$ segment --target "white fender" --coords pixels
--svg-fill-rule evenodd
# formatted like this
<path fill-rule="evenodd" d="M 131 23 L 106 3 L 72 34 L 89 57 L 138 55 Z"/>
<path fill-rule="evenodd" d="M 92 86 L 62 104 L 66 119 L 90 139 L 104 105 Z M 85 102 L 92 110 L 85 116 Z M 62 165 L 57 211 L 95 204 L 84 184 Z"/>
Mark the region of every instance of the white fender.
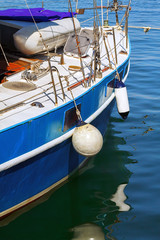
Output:
<path fill-rule="evenodd" d="M 130 110 L 129 105 L 127 90 L 124 83 L 122 82 L 116 85 L 115 90 L 115 95 L 116 99 L 117 107 L 119 114 L 123 117 L 121 118 L 126 119 L 128 115 Z M 118 87 L 116 86 L 118 85 Z"/>
<path fill-rule="evenodd" d="M 78 153 L 84 156 L 90 157 L 96 154 L 101 150 L 103 143 L 103 138 L 99 130 L 92 125 L 90 124 L 85 124 L 85 123 L 75 128 L 72 138 L 72 142 L 73 146 Z"/>

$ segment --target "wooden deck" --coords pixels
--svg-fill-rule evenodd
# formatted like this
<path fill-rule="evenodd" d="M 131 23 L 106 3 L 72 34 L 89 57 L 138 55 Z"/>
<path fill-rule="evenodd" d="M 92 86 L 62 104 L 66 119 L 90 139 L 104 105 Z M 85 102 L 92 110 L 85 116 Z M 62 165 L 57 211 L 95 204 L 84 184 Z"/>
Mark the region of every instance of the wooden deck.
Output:
<path fill-rule="evenodd" d="M 6 54 L 8 63 L 7 63 L 5 59 L 1 54 L 0 59 L 0 83 L 2 83 L 6 81 L 6 77 L 10 75 L 14 74 L 18 72 L 26 69 L 30 69 L 32 63 L 33 65 L 33 63 L 41 60 L 37 59 L 31 58 L 26 58 L 17 56 L 13 56 L 10 54 Z"/>

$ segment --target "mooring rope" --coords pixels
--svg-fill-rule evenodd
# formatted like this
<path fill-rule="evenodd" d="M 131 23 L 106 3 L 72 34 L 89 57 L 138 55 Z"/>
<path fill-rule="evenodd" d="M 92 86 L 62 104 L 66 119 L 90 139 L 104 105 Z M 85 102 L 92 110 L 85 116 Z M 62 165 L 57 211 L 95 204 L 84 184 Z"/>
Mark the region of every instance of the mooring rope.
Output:
<path fill-rule="evenodd" d="M 65 79 L 67 83 L 68 89 L 70 91 L 74 104 L 76 110 L 76 114 L 78 118 L 78 120 L 82 121 L 81 113 L 80 112 L 77 106 L 73 93 L 69 85 L 68 77 L 66 76 L 65 75 Z"/>
<path fill-rule="evenodd" d="M 147 32 L 152 29 L 155 30 L 160 30 L 160 28 L 152 27 L 147 26 L 149 27 L 145 27 L 141 26 L 143 27 L 139 26 L 128 26 L 128 28 L 142 29 L 144 29 L 145 32 Z"/>

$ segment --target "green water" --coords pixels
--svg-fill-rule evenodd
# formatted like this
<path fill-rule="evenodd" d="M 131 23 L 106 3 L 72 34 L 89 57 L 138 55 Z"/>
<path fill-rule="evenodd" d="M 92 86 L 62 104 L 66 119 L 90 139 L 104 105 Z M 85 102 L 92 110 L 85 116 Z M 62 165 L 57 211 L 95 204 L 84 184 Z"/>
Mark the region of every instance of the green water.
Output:
<path fill-rule="evenodd" d="M 119 208 L 114 201 L 111 201 L 112 196 L 116 191 L 119 185 L 124 184 L 128 184 L 131 173 L 126 167 L 126 164 L 134 163 L 130 158 L 130 153 L 126 151 L 117 149 L 117 145 L 124 145 L 125 143 L 124 138 L 112 136 L 116 133 L 115 132 L 111 123 L 110 123 L 108 131 L 105 137 L 105 144 L 102 151 L 94 158 L 90 158 L 83 168 L 78 171 L 69 181 L 60 188 L 54 192 L 52 194 L 48 200 L 35 207 L 31 210 L 25 209 L 27 212 L 22 214 L 22 211 L 19 211 L 20 216 L 8 225 L 0 229 L 2 239 L 13 239 L 17 240 L 22 239 L 71 239 L 74 234 L 73 228 L 87 223 L 93 223 L 103 228 L 106 226 L 110 226 L 114 224 L 118 221 Z M 109 234 L 107 228 L 103 229 L 105 234 Z M 9 218 L 3 222 L 4 224 L 11 219 Z M 112 122 L 117 120 L 112 118 Z"/>

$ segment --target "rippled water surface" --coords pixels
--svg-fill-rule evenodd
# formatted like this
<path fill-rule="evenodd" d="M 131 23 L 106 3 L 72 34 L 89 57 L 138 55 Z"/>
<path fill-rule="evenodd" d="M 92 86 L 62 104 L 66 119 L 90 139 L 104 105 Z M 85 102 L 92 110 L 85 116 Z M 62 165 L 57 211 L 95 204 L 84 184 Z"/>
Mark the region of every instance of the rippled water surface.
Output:
<path fill-rule="evenodd" d="M 22 214 L 13 220 L 7 225 L 5 221 L 0 229 L 0 239 L 5 240 L 48 240 L 52 239 L 57 240 L 63 240 L 76 239 L 87 240 L 91 239 L 99 240 L 103 239 L 130 240 L 160 240 L 160 159 L 159 155 L 160 149 L 160 46 L 160 31 L 151 29 L 146 35 L 142 29 L 135 29 L 129 28 L 130 38 L 132 48 L 130 73 L 127 82 L 127 86 L 131 111 L 126 121 L 121 120 L 115 107 L 111 117 L 107 132 L 105 136 L 104 145 L 102 150 L 96 157 L 89 159 L 88 163 L 67 183 L 60 188 L 53 192 L 49 199 L 38 205 Z M 142 0 L 140 1 L 132 1 L 132 10 L 130 13 L 129 26 L 149 26 L 155 28 L 160 28 L 160 0 Z M 50 7 L 57 10 L 66 10 L 68 5 L 62 1 L 53 1 L 44 2 L 45 8 Z M 0 1 L 2 7 L 6 6 L 11 7 L 23 1 L 16 1 Z M 80 7 L 90 6 L 93 0 L 79 1 Z M 27 1 L 35 7 L 38 1 Z M 86 20 L 81 15 L 81 21 Z"/>

